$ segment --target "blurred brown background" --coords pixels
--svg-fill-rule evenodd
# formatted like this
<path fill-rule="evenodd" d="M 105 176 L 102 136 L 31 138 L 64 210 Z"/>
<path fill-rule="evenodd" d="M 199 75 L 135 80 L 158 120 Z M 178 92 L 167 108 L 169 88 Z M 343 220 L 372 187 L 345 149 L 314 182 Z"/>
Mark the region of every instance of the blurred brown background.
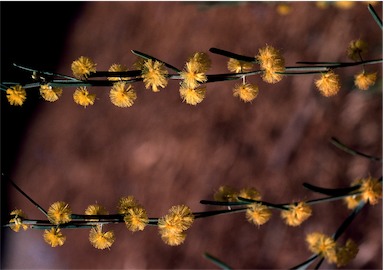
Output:
<path fill-rule="evenodd" d="M 131 109 L 116 108 L 108 99 L 109 88 L 91 88 L 98 98 L 94 105 L 85 109 L 72 101 L 73 89 L 65 89 L 62 98 L 51 104 L 38 97 L 38 90 L 28 92 L 28 98 L 23 108 L 10 107 L 2 96 L 2 171 L 8 173 L 22 189 L 45 208 L 59 199 L 68 202 L 75 213 L 82 213 L 87 206 L 96 202 L 103 205 L 112 213 L 116 212 L 117 201 L 122 196 L 133 195 L 144 205 L 151 217 L 163 216 L 173 204 L 187 204 L 194 212 L 215 209 L 198 203 L 202 199 L 212 199 L 213 193 L 223 184 L 237 188 L 256 187 L 262 194 L 265 201 L 283 203 L 321 197 L 301 187 L 303 182 L 326 187 L 346 187 L 357 178 L 369 176 L 381 177 L 382 165 L 343 153 L 328 142 L 333 135 L 357 150 L 382 157 L 382 66 L 367 66 L 368 71 L 379 71 L 376 86 L 365 92 L 355 90 L 352 76 L 360 71 L 359 67 L 339 70 L 343 88 L 335 98 L 323 98 L 314 87 L 314 75 L 286 77 L 274 86 L 263 82 L 259 76 L 248 80 L 259 85 L 260 93 L 254 102 L 246 104 L 232 96 L 232 89 L 236 82 L 208 83 L 206 100 L 194 107 L 181 102 L 178 91 L 178 82 L 172 81 L 159 93 L 152 93 L 139 83 L 134 85 L 139 97 Z M 136 58 L 129 50 L 134 49 L 154 56 L 180 68 L 192 53 L 215 47 L 246 55 L 256 55 L 259 48 L 269 44 L 281 50 L 289 67 L 297 61 L 348 61 L 344 51 L 351 40 L 361 38 L 367 41 L 370 49 L 366 59 L 382 58 L 382 32 L 369 14 L 365 3 L 355 3 L 351 8 L 343 9 L 332 6 L 322 10 L 313 2 L 290 2 L 291 12 L 285 16 L 278 13 L 276 2 L 221 2 L 89 2 L 84 3 L 32 3 L 2 4 L 2 33 L 8 33 L 7 40 L 2 35 L 2 55 L 10 63 L 2 61 L 2 80 L 16 80 L 23 72 L 3 66 L 13 62 L 70 75 L 70 63 L 82 55 L 93 58 L 99 70 L 107 70 L 112 63 L 132 65 Z M 272 220 L 259 228 L 247 222 L 243 214 L 213 217 L 196 221 L 188 232 L 186 242 L 178 247 L 169 247 L 162 242 L 156 227 L 147 227 L 143 232 L 131 233 L 121 224 L 106 227 L 115 231 L 116 241 L 110 250 L 96 250 L 88 241 L 88 230 L 64 230 L 67 240 L 64 246 L 53 249 L 45 243 L 39 230 L 14 233 L 8 229 L 2 229 L 2 268 L 85 268 L 89 269 L 196 268 L 215 268 L 213 264 L 201 257 L 205 251 L 222 259 L 235 269 L 286 269 L 300 263 L 310 256 L 304 240 L 307 233 L 317 231 L 332 235 L 349 213 L 341 201 L 315 205 L 313 216 L 298 228 L 287 227 L 274 210 Z M 339 240 L 352 238 L 359 244 L 360 252 L 347 269 L 382 269 L 382 204 L 365 208 Z M 43 218 L 42 214 L 13 188 L 2 181 L 2 216 L 15 208 L 22 208 L 30 217 Z M 226 58 L 209 53 L 213 64 L 209 74 L 227 73 Z M 11 23 L 17 11 L 31 19 L 22 23 Z M 381 16 L 382 3 L 374 6 Z M 336 268 L 325 263 L 322 268 Z"/>

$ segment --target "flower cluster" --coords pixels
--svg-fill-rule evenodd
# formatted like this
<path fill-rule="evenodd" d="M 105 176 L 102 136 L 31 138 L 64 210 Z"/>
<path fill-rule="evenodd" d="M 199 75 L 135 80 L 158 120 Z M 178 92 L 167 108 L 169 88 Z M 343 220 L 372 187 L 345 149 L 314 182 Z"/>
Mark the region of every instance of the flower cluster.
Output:
<path fill-rule="evenodd" d="M 358 179 L 352 183 L 352 186 L 359 186 L 359 188 L 355 195 L 348 196 L 344 199 L 347 205 L 348 209 L 354 209 L 358 206 L 361 201 L 374 205 L 378 203 L 378 200 L 382 198 L 382 182 L 376 178 L 368 177 L 366 178 Z"/>
<path fill-rule="evenodd" d="M 126 196 L 128 197 L 123 197 L 119 200 L 118 211 L 119 214 L 124 215 L 124 221 L 128 230 L 132 231 L 133 232 L 140 231 L 144 230 L 145 226 L 147 225 L 149 220 L 146 211 L 133 196 Z"/>
<path fill-rule="evenodd" d="M 358 247 L 356 243 L 350 239 L 348 239 L 345 245 L 338 245 L 333 238 L 324 234 L 318 232 L 314 232 L 307 235 L 306 240 L 307 244 L 310 251 L 323 257 L 330 263 L 336 264 L 338 267 L 347 265 L 351 260 L 355 258 L 358 252 Z"/>

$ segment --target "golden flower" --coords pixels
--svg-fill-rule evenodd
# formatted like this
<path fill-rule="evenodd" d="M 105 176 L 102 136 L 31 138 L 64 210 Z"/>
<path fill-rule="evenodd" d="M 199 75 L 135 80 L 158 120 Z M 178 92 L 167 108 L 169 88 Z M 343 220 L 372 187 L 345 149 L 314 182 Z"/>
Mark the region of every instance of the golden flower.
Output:
<path fill-rule="evenodd" d="M 165 68 L 163 63 L 158 61 L 154 61 L 151 59 L 149 59 L 144 62 L 142 69 L 142 73 L 143 81 L 147 90 L 150 86 L 151 87 L 153 92 L 158 92 L 161 90 L 157 87 L 165 88 L 167 84 L 168 83 L 166 78 L 168 74 L 168 72 Z"/>
<path fill-rule="evenodd" d="M 258 86 L 247 83 L 243 84 L 237 84 L 233 90 L 233 95 L 236 97 L 238 97 L 245 102 L 250 102 L 257 97 L 259 91 Z"/>
<path fill-rule="evenodd" d="M 359 250 L 358 246 L 353 240 L 349 239 L 348 239 L 345 245 L 346 246 L 338 247 L 337 250 L 336 254 L 337 258 L 337 267 L 345 266 L 346 265 L 352 260 L 355 258 Z"/>
<path fill-rule="evenodd" d="M 293 204 L 288 206 L 290 210 L 284 210 L 281 212 L 281 216 L 285 221 L 286 224 L 290 226 L 298 226 L 312 215 L 312 210 L 309 205 L 304 202 L 300 202 L 297 204 Z"/>
<path fill-rule="evenodd" d="M 145 226 L 147 225 L 149 220 L 146 211 L 143 207 L 139 206 L 135 206 L 133 207 L 128 209 L 124 216 L 124 219 L 126 226 L 129 230 L 133 232 L 140 231 L 144 230 Z"/>
<path fill-rule="evenodd" d="M 262 225 L 267 222 L 270 218 L 272 214 L 269 208 L 266 206 L 260 203 L 255 203 L 250 205 L 246 211 L 246 217 L 249 222 L 253 223 L 258 226 Z"/>
<path fill-rule="evenodd" d="M 354 76 L 355 78 L 354 82 L 357 88 L 361 90 L 366 90 L 370 87 L 374 85 L 376 81 L 376 78 L 377 72 L 369 73 L 367 73 L 363 71 L 363 72 L 360 73 Z"/>
<path fill-rule="evenodd" d="M 115 240 L 114 232 L 110 231 L 103 233 L 101 229 L 101 225 L 96 227 L 92 228 L 89 235 L 89 240 L 94 247 L 98 249 L 104 249 L 108 248 L 109 249 L 111 247 Z"/>
<path fill-rule="evenodd" d="M 139 206 L 139 204 L 137 200 L 132 196 L 121 197 L 118 203 L 118 213 L 124 215 L 128 213 L 128 210 L 134 207 Z"/>
<path fill-rule="evenodd" d="M 243 61 L 231 58 L 228 61 L 227 66 L 228 70 L 232 72 L 239 73 L 247 72 L 252 70 L 253 64 L 253 63 Z"/>
<path fill-rule="evenodd" d="M 120 64 L 112 64 L 108 71 L 111 72 L 125 72 L 129 70 L 127 66 Z M 127 80 L 130 78 L 128 77 L 108 77 L 108 80 L 114 81 L 123 80 Z"/>
<path fill-rule="evenodd" d="M 44 236 L 44 241 L 50 245 L 50 246 L 54 247 L 63 245 L 66 239 L 66 238 L 61 232 L 60 228 L 55 228 L 53 227 L 49 230 L 45 230 L 44 233 L 43 238 Z"/>
<path fill-rule="evenodd" d="M 206 88 L 204 87 L 191 88 L 187 86 L 184 84 L 182 84 L 179 90 L 180 96 L 185 103 L 192 105 L 197 105 L 197 104 L 202 102 L 205 97 L 206 92 Z"/>
<path fill-rule="evenodd" d="M 177 246 L 181 244 L 185 241 L 186 237 L 186 234 L 183 232 L 179 232 L 164 230 L 166 231 L 162 230 L 164 231 L 160 231 L 161 237 L 164 242 L 168 245 L 173 246 Z"/>
<path fill-rule="evenodd" d="M 75 103 L 76 103 L 82 106 L 86 107 L 89 105 L 93 105 L 95 101 L 96 95 L 94 94 L 90 94 L 86 88 L 87 87 L 80 87 L 76 89 L 73 95 L 73 96 Z"/>
<path fill-rule="evenodd" d="M 309 250 L 314 253 L 323 256 L 330 263 L 336 263 L 337 261 L 336 250 L 336 244 L 333 238 L 330 237 L 318 232 L 313 232 L 315 233 L 308 234 L 306 238 Z"/>
<path fill-rule="evenodd" d="M 71 213 L 72 213 L 71 209 L 68 204 L 62 201 L 59 201 L 54 203 L 49 207 L 48 212 L 48 218 L 51 223 L 56 225 L 66 223 L 71 221 Z"/>
<path fill-rule="evenodd" d="M 214 199 L 215 201 L 230 202 L 234 202 L 238 201 L 237 199 L 238 193 L 236 190 L 231 187 L 224 185 L 225 186 L 220 186 L 218 190 L 216 191 L 214 195 Z"/>
<path fill-rule="evenodd" d="M 244 198 L 259 201 L 257 200 L 261 200 L 261 196 L 259 192 L 259 191 L 254 188 L 242 188 L 238 194 L 238 196 Z"/>
<path fill-rule="evenodd" d="M 332 71 L 328 71 L 330 72 L 323 73 L 321 74 L 321 78 L 315 81 L 315 84 L 323 96 L 328 97 L 336 95 L 339 91 L 340 89 L 340 85 L 339 76 Z"/>
<path fill-rule="evenodd" d="M 23 223 L 23 219 L 26 219 L 27 217 L 25 213 L 20 209 L 14 209 L 10 214 L 10 215 L 14 215 L 14 218 L 10 219 L 9 223 L 11 224 L 10 228 L 14 231 L 17 232 L 22 228 L 23 230 L 27 230 L 28 229 L 28 225 Z"/>
<path fill-rule="evenodd" d="M 352 195 L 344 198 L 344 202 L 347 204 L 347 208 L 352 210 L 356 208 L 360 202 L 361 200 L 361 196 L 359 195 Z"/>
<path fill-rule="evenodd" d="M 259 61 L 260 67 L 264 71 L 262 75 L 263 80 L 269 83 L 277 83 L 283 78 L 283 74 L 278 74 L 278 72 L 285 72 L 285 61 L 283 57 L 278 50 L 272 47 L 273 46 L 266 45 L 266 47 L 259 49 L 259 53 L 255 59 Z"/>
<path fill-rule="evenodd" d="M 363 201 L 368 202 L 372 205 L 373 205 L 377 204 L 379 199 L 382 198 L 382 182 L 375 178 L 369 177 L 368 178 L 362 179 L 359 181 L 361 185 L 360 189 L 359 190 L 361 193 L 361 197 Z"/>
<path fill-rule="evenodd" d="M 192 57 L 189 58 L 187 62 L 188 62 L 192 63 L 195 67 L 196 70 L 200 72 L 207 72 L 211 66 L 211 61 L 209 57 L 206 53 L 202 52 L 195 52 Z"/>
<path fill-rule="evenodd" d="M 90 74 L 92 72 L 96 72 L 96 65 L 93 61 L 93 60 L 87 57 L 81 56 L 80 58 L 72 62 L 71 69 L 73 73 L 74 76 L 79 79 L 83 79 L 87 78 Z"/>
<path fill-rule="evenodd" d="M 145 59 L 141 57 L 137 57 L 137 59 L 136 60 L 132 66 L 134 70 L 142 70 L 145 62 Z"/>
<path fill-rule="evenodd" d="M 118 107 L 131 107 L 134 103 L 137 97 L 136 93 L 133 88 L 131 84 L 128 84 L 124 82 L 117 82 L 116 84 L 115 82 L 110 92 L 110 99 L 113 104 Z"/>
<path fill-rule="evenodd" d="M 49 85 L 45 84 L 47 85 L 41 85 L 40 88 L 40 93 L 44 100 L 51 102 L 53 102 L 59 99 L 59 98 L 62 94 L 62 88 L 57 87 L 53 87 Z"/>
<path fill-rule="evenodd" d="M 94 205 L 89 205 L 85 211 L 85 214 L 88 215 L 108 215 L 108 212 L 105 207 L 102 206 L 98 204 L 92 204 Z"/>
<path fill-rule="evenodd" d="M 360 39 L 356 40 L 354 40 L 350 42 L 348 47 L 347 50 L 347 56 L 352 60 L 356 61 L 360 61 L 362 60 L 361 55 L 367 52 L 368 50 L 368 44 L 364 41 Z"/>
<path fill-rule="evenodd" d="M 172 208 L 170 209 L 168 214 L 163 217 L 159 218 L 158 223 L 159 230 L 162 231 L 181 232 L 188 229 L 192 224 L 194 220 L 194 216 L 190 208 L 184 205 L 178 205 L 176 206 L 172 206 Z"/>
<path fill-rule="evenodd" d="M 184 70 L 180 72 L 180 75 L 183 80 L 183 84 L 188 88 L 194 89 L 198 87 L 201 83 L 203 83 L 207 81 L 207 77 L 204 72 L 200 69 L 201 65 L 193 61 L 189 61 L 191 62 L 187 62 Z"/>
<path fill-rule="evenodd" d="M 9 88 L 6 91 L 8 101 L 11 105 L 20 106 L 23 104 L 26 99 L 26 90 L 20 85 L 16 85 Z"/>

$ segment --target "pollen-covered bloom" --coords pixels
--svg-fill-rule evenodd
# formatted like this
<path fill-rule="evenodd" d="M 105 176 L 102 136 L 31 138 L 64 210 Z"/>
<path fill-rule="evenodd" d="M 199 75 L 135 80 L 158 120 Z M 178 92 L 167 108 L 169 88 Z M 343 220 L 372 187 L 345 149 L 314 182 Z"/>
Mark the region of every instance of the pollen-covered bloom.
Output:
<path fill-rule="evenodd" d="M 198 87 L 202 83 L 207 82 L 207 77 L 205 73 L 207 72 L 211 65 L 211 62 L 207 54 L 200 52 L 196 52 L 193 56 L 189 58 L 186 64 L 184 70 L 179 74 L 183 80 L 183 84 L 188 88 L 194 89 Z"/>
<path fill-rule="evenodd" d="M 186 236 L 184 231 L 190 228 L 194 220 L 194 216 L 190 208 L 184 205 L 178 205 L 172 207 L 169 211 L 169 213 L 163 217 L 159 218 L 158 223 L 159 232 L 164 242 L 169 245 L 180 245 L 184 241 Z"/>
<path fill-rule="evenodd" d="M 242 188 L 238 194 L 238 197 L 244 198 L 258 201 L 256 200 L 261 200 L 261 195 L 259 191 L 254 188 Z"/>
<path fill-rule="evenodd" d="M 281 216 L 284 220 L 287 225 L 292 226 L 298 226 L 312 215 L 312 210 L 310 206 L 304 202 L 300 202 L 296 204 L 289 205 L 289 210 L 284 210 L 281 212 Z"/>
<path fill-rule="evenodd" d="M 238 97 L 245 102 L 250 102 L 256 98 L 258 94 L 259 90 L 257 86 L 247 83 L 243 84 L 237 84 L 233 90 L 233 95 L 236 97 Z"/>
<path fill-rule="evenodd" d="M 356 40 L 354 40 L 350 42 L 348 47 L 347 50 L 347 56 L 352 60 L 356 61 L 360 61 L 362 60 L 361 55 L 367 52 L 368 50 L 368 44 L 364 41 L 360 39 Z"/>
<path fill-rule="evenodd" d="M 92 72 L 96 72 L 96 65 L 91 58 L 90 58 L 82 56 L 76 60 L 72 62 L 71 69 L 73 73 L 74 76 L 79 79 L 84 79 L 88 77 Z"/>
<path fill-rule="evenodd" d="M 10 214 L 10 215 L 14 215 L 14 218 L 10 219 L 9 223 L 11 224 L 10 227 L 13 231 L 17 232 L 22 228 L 23 230 L 27 230 L 28 229 L 28 225 L 23 223 L 23 220 L 27 218 L 26 214 L 20 209 L 14 209 Z"/>
<path fill-rule="evenodd" d="M 283 75 L 278 73 L 285 71 L 285 61 L 283 57 L 278 50 L 272 47 L 273 46 L 266 45 L 266 47 L 259 49 L 259 54 L 254 58 L 260 63 L 260 68 L 264 71 L 262 74 L 262 78 L 265 82 L 272 83 L 276 83 L 280 81 L 283 77 Z"/>
<path fill-rule="evenodd" d="M 158 92 L 160 91 L 159 87 L 164 88 L 165 88 L 168 82 L 167 79 L 168 72 L 165 68 L 164 64 L 162 62 L 156 61 L 151 60 L 153 59 L 149 59 L 144 62 L 144 63 L 142 67 L 142 73 L 143 81 L 145 85 L 145 88 L 148 89 L 151 87 L 153 92 Z"/>
<path fill-rule="evenodd" d="M 144 230 L 145 226 L 147 225 L 149 220 L 146 211 L 142 206 L 138 205 L 128 209 L 124 215 L 124 221 L 128 230 L 129 230 L 133 232 L 140 231 Z"/>
<path fill-rule="evenodd" d="M 362 179 L 359 181 L 361 186 L 359 190 L 361 193 L 361 197 L 363 201 L 368 202 L 372 205 L 373 205 L 377 204 L 380 198 L 382 198 L 382 182 L 375 178 L 369 177 L 368 178 Z"/>
<path fill-rule="evenodd" d="M 230 202 L 234 202 L 238 201 L 237 199 L 238 193 L 235 189 L 226 185 L 222 185 L 224 186 L 220 186 L 218 190 L 216 191 L 214 195 L 214 199 L 215 201 Z"/>
<path fill-rule="evenodd" d="M 111 72 L 125 72 L 129 70 L 127 66 L 120 64 L 112 64 L 108 71 Z M 130 78 L 128 77 L 108 77 L 108 80 L 114 81 L 123 80 L 127 80 Z"/>
<path fill-rule="evenodd" d="M 228 70 L 232 72 L 239 73 L 247 72 L 251 71 L 253 67 L 253 63 L 249 62 L 247 62 L 231 58 L 228 61 L 227 66 Z"/>
<path fill-rule="evenodd" d="M 40 86 L 40 94 L 43 98 L 45 100 L 51 102 L 53 102 L 59 99 L 59 98 L 62 94 L 63 91 L 62 88 L 57 87 L 53 87 L 49 85 L 45 84 Z"/>
<path fill-rule="evenodd" d="M 16 85 L 7 89 L 6 92 L 8 101 L 11 105 L 20 106 L 23 104 L 26 99 L 26 90 L 20 85 Z"/>
<path fill-rule="evenodd" d="M 124 215 L 128 213 L 128 210 L 139 205 L 139 202 L 132 196 L 125 196 L 127 197 L 123 197 L 119 200 L 117 208 L 118 208 L 118 213 Z"/>
<path fill-rule="evenodd" d="M 336 95 L 339 92 L 340 88 L 340 83 L 339 76 L 332 71 L 328 71 L 330 72 L 323 73 L 321 74 L 321 78 L 315 81 L 315 84 L 318 89 L 323 96 L 328 97 Z"/>
<path fill-rule="evenodd" d="M 49 207 L 48 212 L 48 219 L 51 223 L 56 225 L 66 223 L 71 221 L 71 216 L 72 212 L 71 209 L 68 204 L 62 201 L 59 201 L 54 203 Z"/>
<path fill-rule="evenodd" d="M 269 208 L 266 206 L 260 203 L 255 203 L 250 205 L 246 211 L 246 217 L 248 221 L 254 224 L 259 226 L 265 224 L 270 218 L 272 214 Z"/>
<path fill-rule="evenodd" d="M 197 69 L 202 72 L 207 72 L 211 66 L 211 61 L 209 57 L 206 53 L 202 52 L 195 52 L 188 60 L 188 62 L 195 63 L 193 64 L 197 65 Z"/>
<path fill-rule="evenodd" d="M 113 231 L 103 232 L 102 231 L 101 226 L 96 226 L 91 229 L 89 236 L 89 240 L 94 247 L 98 249 L 104 249 L 108 248 L 109 249 L 111 247 L 115 240 L 115 236 Z"/>
<path fill-rule="evenodd" d="M 86 107 L 89 105 L 93 105 L 95 101 L 96 95 L 94 94 L 90 94 L 86 88 L 87 87 L 80 87 L 76 89 L 73 95 L 74 102 L 82 106 Z"/>
<path fill-rule="evenodd" d="M 336 250 L 336 243 L 333 238 L 318 232 L 314 232 L 307 235 L 306 240 L 309 250 L 314 253 L 323 256 L 330 263 L 336 263 L 337 261 Z"/>
<path fill-rule="evenodd" d="M 180 96 L 185 103 L 192 105 L 196 105 L 202 102 L 205 97 L 206 91 L 206 87 L 201 86 L 196 88 L 191 88 L 184 84 L 182 84 L 179 90 Z"/>
<path fill-rule="evenodd" d="M 124 82 L 115 82 L 109 94 L 111 102 L 116 106 L 119 107 L 131 107 L 134 103 L 137 97 L 136 93 L 134 90 L 132 85 Z"/>
<path fill-rule="evenodd" d="M 354 76 L 355 80 L 354 81 L 356 87 L 361 90 L 368 90 L 368 88 L 374 85 L 376 81 L 377 73 L 378 72 L 368 73 L 364 72 L 362 72 Z"/>
<path fill-rule="evenodd" d="M 336 257 L 337 255 L 337 267 L 345 266 L 346 265 L 352 260 L 355 258 L 359 250 L 358 246 L 353 240 L 349 239 L 348 239 L 345 245 L 337 248 Z"/>
<path fill-rule="evenodd" d="M 52 247 L 62 246 L 64 243 L 66 239 L 66 237 L 64 236 L 59 228 L 52 227 L 50 230 L 45 230 L 44 233 L 43 238 L 44 236 L 44 241 Z"/>
<path fill-rule="evenodd" d="M 361 200 L 361 195 L 357 194 L 353 195 L 352 195 L 344 198 L 344 199 L 345 204 L 346 202 L 347 208 L 352 210 L 356 208 L 360 202 Z"/>

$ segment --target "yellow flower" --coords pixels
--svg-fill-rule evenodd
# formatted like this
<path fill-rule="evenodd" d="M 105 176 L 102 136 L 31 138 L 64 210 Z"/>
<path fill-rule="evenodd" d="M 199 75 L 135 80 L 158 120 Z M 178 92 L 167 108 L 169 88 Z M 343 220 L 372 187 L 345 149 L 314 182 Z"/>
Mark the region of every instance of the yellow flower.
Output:
<path fill-rule="evenodd" d="M 347 205 L 347 208 L 352 210 L 356 208 L 360 202 L 361 200 L 361 196 L 359 195 L 351 195 L 353 196 L 349 196 L 345 198 L 344 197 L 344 201 Z"/>
<path fill-rule="evenodd" d="M 149 220 L 146 211 L 143 207 L 139 206 L 135 206 L 133 207 L 128 209 L 124 216 L 124 219 L 126 226 L 129 230 L 133 232 L 140 231 L 144 230 L 145 226 L 147 225 Z"/>
<path fill-rule="evenodd" d="M 336 244 L 333 238 L 327 236 L 323 234 L 317 232 L 313 232 L 315 233 L 308 234 L 306 238 L 309 250 L 314 253 L 323 256 L 330 263 L 336 263 L 337 261 L 336 250 Z"/>
<path fill-rule="evenodd" d="M 108 211 L 102 206 L 98 204 L 92 204 L 94 205 L 89 205 L 85 211 L 85 214 L 88 215 L 108 215 Z"/>
<path fill-rule="evenodd" d="M 10 214 L 10 215 L 14 215 L 14 218 L 10 219 L 9 223 L 11 224 L 10 228 L 14 231 L 17 232 L 22 228 L 23 230 L 27 230 L 28 229 L 28 225 L 23 223 L 23 219 L 26 219 L 27 217 L 24 212 L 20 209 L 14 209 Z"/>
<path fill-rule="evenodd" d="M 332 71 L 328 71 L 330 72 L 323 73 L 321 74 L 321 78 L 315 81 L 315 84 L 323 96 L 328 97 L 336 95 L 339 91 L 340 89 L 340 85 L 339 76 Z"/>
<path fill-rule="evenodd" d="M 185 102 L 191 105 L 197 105 L 197 104 L 202 102 L 205 97 L 206 92 L 206 88 L 205 87 L 191 88 L 187 86 L 184 84 L 182 84 L 179 91 L 181 97 L 184 103 Z"/>
<path fill-rule="evenodd" d="M 363 72 L 360 73 L 354 76 L 355 78 L 354 82 L 357 88 L 361 90 L 366 90 L 370 87 L 374 85 L 376 81 L 376 78 L 377 72 L 371 73 L 367 73 L 363 71 Z"/>
<path fill-rule="evenodd" d="M 154 61 L 151 59 L 149 59 L 144 62 L 142 69 L 142 73 L 143 81 L 147 90 L 150 86 L 151 87 L 153 92 L 158 92 L 161 90 L 157 87 L 165 88 L 168 82 L 167 81 L 166 76 L 168 75 L 168 71 L 165 69 L 164 64 L 158 61 Z"/>
<path fill-rule="evenodd" d="M 137 59 L 136 60 L 132 66 L 134 70 L 142 70 L 145 62 L 145 59 L 141 57 L 137 57 Z"/>
<path fill-rule="evenodd" d="M 289 210 L 284 210 L 281 212 L 281 216 L 285 221 L 286 224 L 290 226 L 298 226 L 312 215 L 312 210 L 309 205 L 304 202 L 298 202 L 300 203 L 296 204 L 289 205 Z"/>
<path fill-rule="evenodd" d="M 257 97 L 259 90 L 257 86 L 248 83 L 244 84 L 237 84 L 233 90 L 233 95 L 236 97 L 238 97 L 245 102 L 250 102 Z"/>
<path fill-rule="evenodd" d="M 86 107 L 89 105 L 93 105 L 95 101 L 96 95 L 94 94 L 90 94 L 86 88 L 87 87 L 80 87 L 76 89 L 73 95 L 73 96 L 75 103 L 76 103 L 82 106 Z"/>
<path fill-rule="evenodd" d="M 185 241 L 186 237 L 186 234 L 183 232 L 177 232 L 171 231 L 165 230 L 167 231 L 160 231 L 161 237 L 164 242 L 168 245 L 173 246 L 177 246 L 181 244 Z"/>
<path fill-rule="evenodd" d="M 251 71 L 253 66 L 253 63 L 242 61 L 236 59 L 230 58 L 228 61 L 227 66 L 228 70 L 232 72 L 239 73 Z"/>
<path fill-rule="evenodd" d="M 261 200 L 261 196 L 259 192 L 259 191 L 254 188 L 242 188 L 238 194 L 238 196 L 244 198 L 254 200 Z"/>
<path fill-rule="evenodd" d="M 92 72 L 96 72 L 96 65 L 93 61 L 93 60 L 87 57 L 81 56 L 80 58 L 72 62 L 71 69 L 75 77 L 79 79 L 83 79 L 87 78 L 90 74 Z"/>
<path fill-rule="evenodd" d="M 44 233 L 43 238 L 44 236 L 44 241 L 50 245 L 50 246 L 54 247 L 63 245 L 66 239 L 66 237 L 61 233 L 60 228 L 55 228 L 53 227 L 49 230 L 45 230 Z"/>
<path fill-rule="evenodd" d="M 196 64 L 196 69 L 200 72 L 207 72 L 211 66 L 211 61 L 209 57 L 206 53 L 202 52 L 197 52 L 193 54 L 193 56 L 188 59 L 188 62 L 193 63 L 195 66 Z"/>
<path fill-rule="evenodd" d="M 44 100 L 51 102 L 53 102 L 59 99 L 59 98 L 62 94 L 62 88 L 54 87 L 53 87 L 49 85 L 41 85 L 40 88 L 40 93 Z"/>
<path fill-rule="evenodd" d="M 129 70 L 125 65 L 117 64 L 112 64 L 108 71 L 111 72 L 125 72 Z M 128 77 L 108 77 L 108 80 L 114 81 L 123 80 L 127 80 L 130 78 Z"/>
<path fill-rule="evenodd" d="M 168 214 L 163 217 L 159 218 L 158 223 L 158 225 L 160 232 L 165 231 L 177 232 L 181 232 L 187 230 L 192 224 L 194 220 L 194 216 L 190 208 L 184 205 L 176 205 L 178 206 L 174 206 L 170 209 Z"/>
<path fill-rule="evenodd" d="M 215 201 L 230 202 L 234 202 L 238 201 L 237 199 L 238 193 L 236 190 L 231 187 L 225 185 L 223 186 L 222 186 L 216 191 L 214 195 L 214 199 Z"/>
<path fill-rule="evenodd" d="M 111 247 L 115 240 L 114 232 L 110 231 L 103 233 L 100 226 L 95 227 L 91 229 L 89 236 L 89 240 L 94 247 L 98 249 L 104 249 L 108 248 L 109 249 Z"/>
<path fill-rule="evenodd" d="M 120 198 L 118 205 L 118 213 L 124 215 L 128 213 L 128 210 L 134 207 L 139 206 L 139 204 L 137 200 L 132 196 L 126 196 L 128 197 L 124 197 Z"/>
<path fill-rule="evenodd" d="M 51 223 L 56 225 L 66 223 L 71 221 L 71 213 L 72 213 L 71 209 L 68 204 L 62 201 L 59 201 L 54 203 L 49 207 L 48 212 L 48 218 Z"/>
<path fill-rule="evenodd" d="M 8 102 L 12 105 L 21 106 L 24 102 L 26 99 L 26 90 L 20 85 L 16 85 L 9 88 L 6 91 Z"/>
<path fill-rule="evenodd" d="M 258 226 L 262 225 L 267 222 L 270 218 L 272 214 L 269 208 L 266 206 L 260 203 L 255 203 L 250 205 L 246 211 L 246 217 L 249 222 L 253 223 Z"/>
<path fill-rule="evenodd" d="M 372 206 L 373 205 L 377 204 L 379 199 L 382 198 L 382 182 L 379 182 L 379 180 L 371 177 L 367 177 L 369 178 L 362 179 L 359 181 L 361 185 L 359 191 L 361 191 L 361 197 L 365 202 L 369 202 Z"/>
<path fill-rule="evenodd" d="M 367 52 L 368 50 L 368 44 L 364 41 L 360 39 L 356 40 L 354 40 L 350 42 L 348 47 L 347 50 L 347 56 L 352 60 L 356 61 L 360 61 L 362 60 L 361 55 Z"/>
<path fill-rule="evenodd" d="M 180 75 L 183 80 L 183 84 L 188 88 L 194 89 L 198 87 L 201 83 L 203 83 L 207 81 L 207 77 L 204 72 L 200 69 L 200 65 L 196 62 L 190 61 L 191 62 L 187 62 L 184 70 L 180 72 Z"/>
<path fill-rule="evenodd" d="M 131 107 L 134 103 L 137 97 L 136 93 L 133 88 L 131 84 L 128 84 L 124 82 L 117 82 L 116 84 L 115 82 L 110 92 L 110 99 L 113 104 L 118 107 Z"/>
<path fill-rule="evenodd" d="M 278 50 L 272 47 L 273 46 L 266 45 L 266 47 L 259 49 L 259 53 L 256 57 L 260 64 L 260 68 L 264 71 L 262 75 L 263 80 L 269 83 L 276 83 L 280 81 L 284 76 L 275 72 L 285 72 L 285 61 L 283 57 Z"/>
<path fill-rule="evenodd" d="M 351 260 L 355 258 L 359 250 L 358 246 L 353 240 L 349 239 L 348 239 L 345 245 L 345 246 L 337 248 L 336 257 L 337 255 L 337 267 L 339 267 L 347 265 Z"/>

